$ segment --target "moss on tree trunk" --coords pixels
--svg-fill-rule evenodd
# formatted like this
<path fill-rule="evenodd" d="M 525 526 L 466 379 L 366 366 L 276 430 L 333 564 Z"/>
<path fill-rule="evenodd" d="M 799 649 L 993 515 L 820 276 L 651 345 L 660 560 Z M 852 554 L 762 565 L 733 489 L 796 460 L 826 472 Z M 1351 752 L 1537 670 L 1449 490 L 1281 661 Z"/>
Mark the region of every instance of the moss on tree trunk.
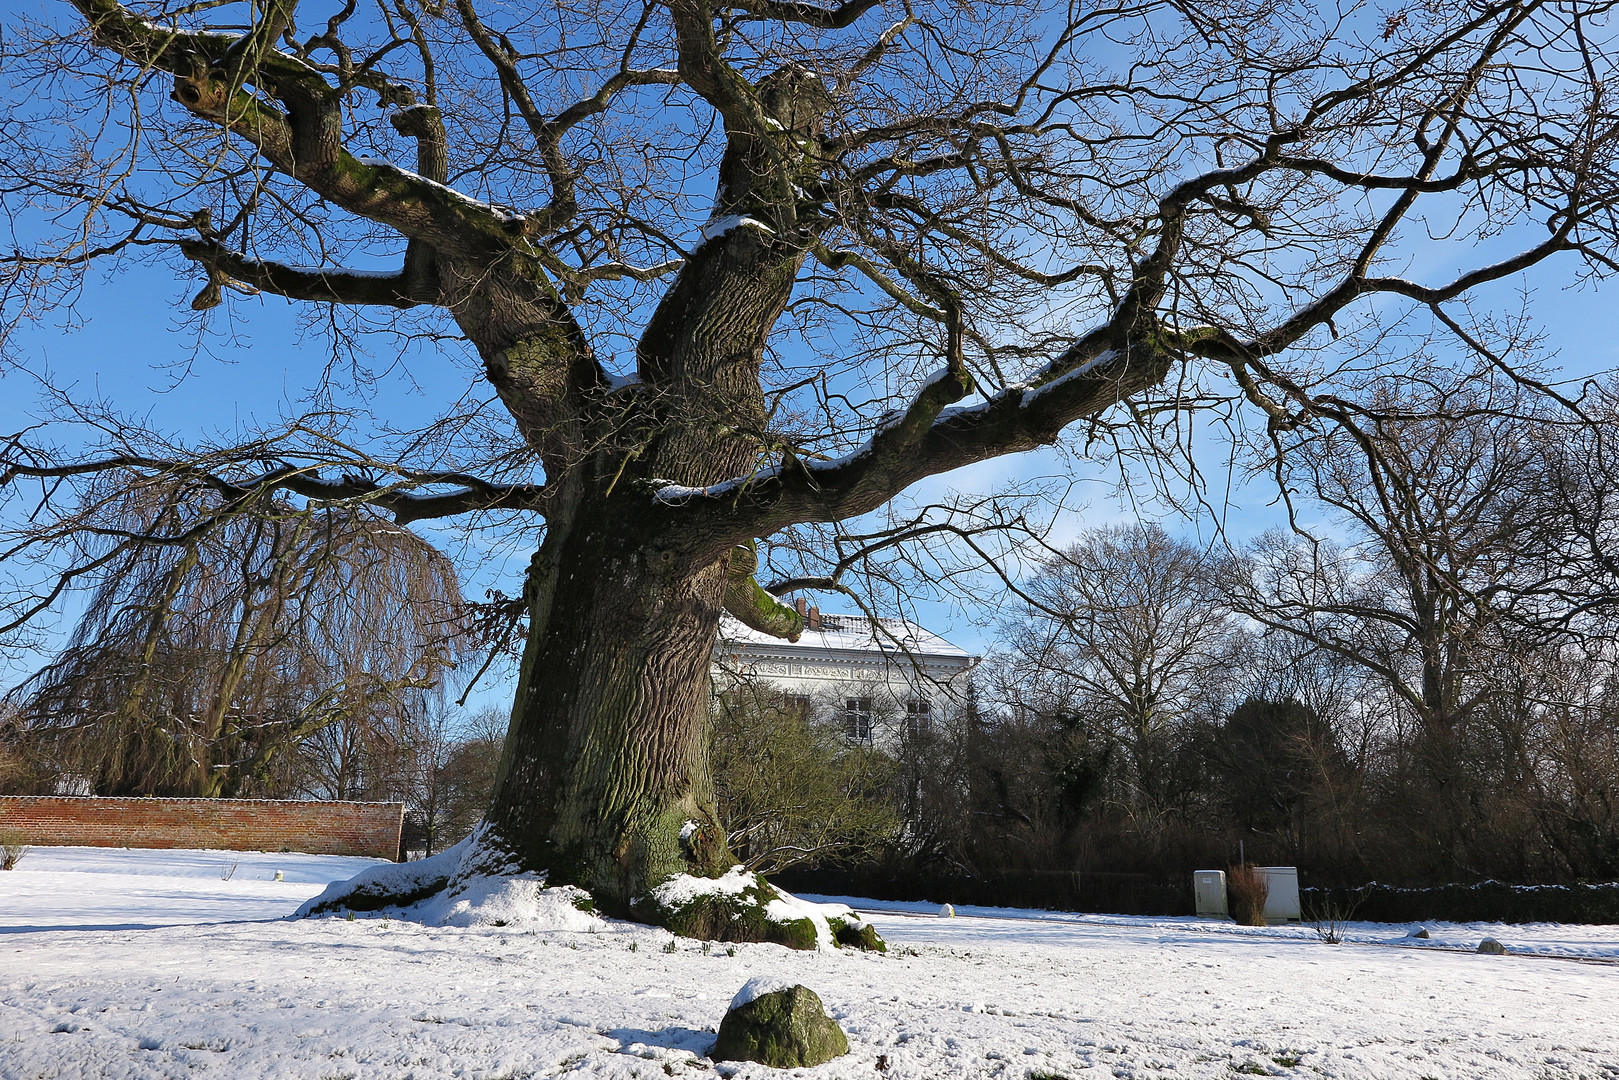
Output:
<path fill-rule="evenodd" d="M 499 784 L 488 818 L 496 841 L 525 868 L 547 871 L 551 884 L 576 884 L 590 891 L 607 914 L 629 915 L 631 901 L 677 872 L 713 877 L 732 863 L 716 815 L 707 758 L 709 666 L 727 580 L 725 559 L 691 574 L 661 571 L 653 544 L 612 515 L 593 514 L 551 531 L 529 570 L 531 621 Z"/>

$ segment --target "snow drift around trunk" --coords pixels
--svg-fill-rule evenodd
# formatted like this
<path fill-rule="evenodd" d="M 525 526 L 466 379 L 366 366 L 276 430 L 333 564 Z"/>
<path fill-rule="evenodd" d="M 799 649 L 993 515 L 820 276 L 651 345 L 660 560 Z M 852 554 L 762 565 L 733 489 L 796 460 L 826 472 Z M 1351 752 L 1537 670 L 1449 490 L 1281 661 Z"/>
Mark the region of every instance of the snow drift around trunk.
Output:
<path fill-rule="evenodd" d="M 591 909 L 589 893 L 572 886 L 546 888 L 544 875 L 484 873 L 476 833 L 439 854 L 415 862 L 377 866 L 345 881 L 334 882 L 319 895 L 300 906 L 294 917 L 340 913 L 346 911 L 385 911 L 401 919 L 429 926 L 478 927 L 509 927 L 514 929 L 587 931 L 600 929 L 605 923 Z"/>

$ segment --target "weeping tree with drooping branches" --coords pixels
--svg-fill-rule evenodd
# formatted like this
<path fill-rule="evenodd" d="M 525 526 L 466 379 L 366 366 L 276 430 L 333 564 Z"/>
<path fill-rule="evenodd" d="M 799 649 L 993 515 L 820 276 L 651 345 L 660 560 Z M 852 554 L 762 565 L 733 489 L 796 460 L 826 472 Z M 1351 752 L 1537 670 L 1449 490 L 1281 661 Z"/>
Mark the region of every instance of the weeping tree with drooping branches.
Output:
<path fill-rule="evenodd" d="M 178 528 L 192 513 L 224 505 L 217 491 L 193 479 L 166 477 L 144 484 L 136 477 L 100 474 L 100 493 L 54 524 L 99 565 L 74 631 L 51 661 L 7 695 L 15 714 L 2 736 L 52 768 L 44 775 L 106 795 L 233 797 L 284 793 L 308 741 L 335 725 L 373 734 L 399 716 L 420 712 L 460 656 L 465 608 L 451 561 L 418 536 L 363 507 L 295 507 L 282 495 L 202 528 Z"/>
<path fill-rule="evenodd" d="M 1154 454 L 1179 446 L 1195 409 L 1254 416 L 1273 439 L 1369 409 L 1379 379 L 1429 362 L 1410 336 L 1428 326 L 1476 362 L 1513 366 L 1486 317 L 1492 288 L 1550 260 L 1572 277 L 1612 267 L 1615 133 L 1605 4 L 1491 0 L 1326 10 L 1282 0 L 1152 1 L 1121 5 L 746 0 L 516 5 L 477 0 L 60 2 L 7 41 L 14 103 L 0 187 L 20 244 L 4 264 L 8 327 L 74 303 L 89 270 L 153 261 L 194 282 L 191 306 L 205 323 L 258 296 L 317 312 L 343 358 L 409 341 L 409 363 L 462 364 L 493 399 L 457 398 L 436 421 L 404 431 L 363 394 L 239 446 L 100 422 L 88 442 L 32 431 L 8 443 L 0 479 L 35 521 L 98 473 L 207 475 L 232 509 L 273 497 L 387 513 L 400 525 L 474 519 L 539 536 L 520 595 L 526 632 L 499 781 L 472 865 L 532 870 L 590 889 L 605 911 L 660 917 L 631 903 L 674 874 L 715 876 L 732 864 L 705 759 L 709 661 L 721 613 L 790 641 L 802 630 L 785 591 L 848 586 L 814 564 L 763 587 L 759 559 L 816 547 L 933 476 L 1055 443 Z M 9 551 L 46 567 L 9 609 L 18 626 L 84 564 L 23 523 Z M 310 359 L 309 400 L 327 404 L 345 388 L 332 363 Z M 885 551 L 908 534 L 903 525 L 872 535 Z"/>

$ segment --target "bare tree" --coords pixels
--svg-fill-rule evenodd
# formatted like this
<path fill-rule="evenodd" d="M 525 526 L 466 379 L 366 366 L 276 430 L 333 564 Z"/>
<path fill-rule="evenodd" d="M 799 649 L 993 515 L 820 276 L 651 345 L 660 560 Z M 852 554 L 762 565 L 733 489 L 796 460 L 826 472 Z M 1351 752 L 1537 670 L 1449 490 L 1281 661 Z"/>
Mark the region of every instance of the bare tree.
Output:
<path fill-rule="evenodd" d="M 1561 429 L 1555 437 L 1538 439 L 1541 458 L 1536 487 L 1537 520 L 1548 542 L 1547 579 L 1541 588 L 1543 603 L 1559 629 L 1577 638 L 1596 643 L 1599 648 L 1614 639 L 1614 620 L 1619 608 L 1619 447 L 1612 436 L 1619 422 L 1619 388 L 1611 378 L 1587 384 L 1582 410 L 1589 423 Z"/>
<path fill-rule="evenodd" d="M 423 434 L 348 416 L 342 431 L 204 448 L 113 432 L 103 446 L 12 444 L 1 477 L 55 486 L 105 470 L 201 473 L 230 501 L 285 491 L 311 500 L 368 502 L 403 522 L 478 512 L 545 523 L 523 591 L 529 629 L 483 863 L 538 868 L 587 887 L 614 913 L 674 872 L 717 873 L 730 864 L 704 759 L 708 659 L 721 610 L 790 638 L 799 620 L 754 583 L 754 540 L 873 512 L 925 477 L 1053 442 L 1080 420 L 1094 437 L 1159 446 L 1178 439 L 1179 407 L 1246 399 L 1280 431 L 1353 401 L 1403 359 L 1378 343 L 1378 319 L 1422 312 L 1483 350 L 1492 342 L 1454 302 L 1563 252 L 1597 274 L 1611 267 L 1612 147 L 1605 3 L 1481 0 L 1348 15 L 1267 0 L 1090 7 L 671 0 L 619 7 L 585 2 L 517 12 L 468 0 L 347 5 L 309 32 L 294 0 L 255 5 L 70 0 L 76 28 L 24 27 L 7 39 L 15 81 L 0 189 L 28 244 L 4 265 L 14 318 L 72 300 L 80 273 L 97 259 L 165 258 L 206 279 L 192 306 L 206 312 L 239 294 L 270 293 L 329 310 L 332 325 L 462 338 L 505 413 L 460 405 Z M 1460 250 L 1493 238 L 1467 270 L 1424 283 L 1395 269 L 1443 217 Z M 309 376 L 320 401 L 341 390 L 339 371 Z"/>
<path fill-rule="evenodd" d="M 391 778 L 398 796 L 407 801 L 405 847 L 413 850 L 419 842 L 423 854 L 429 856 L 466 838 L 474 830 L 488 804 L 500 755 L 505 716 L 487 707 L 467 716 L 437 702 L 412 719 L 399 746 L 398 766 Z"/>
<path fill-rule="evenodd" d="M 1119 802 L 1132 813 L 1149 819 L 1166 811 L 1172 798 L 1171 765 L 1178 731 L 1210 704 L 1232 640 L 1232 617 L 1217 593 L 1215 561 L 1192 544 L 1171 538 L 1159 525 L 1142 524 L 1094 530 L 1048 560 L 1022 590 L 1027 606 L 1008 627 L 1011 656 L 1004 694 L 1020 708 L 1085 727 L 1096 743 L 1115 746 L 1128 762 L 1126 787 Z"/>
<path fill-rule="evenodd" d="M 1204 754 L 1218 772 L 1228 809 L 1252 826 L 1267 824 L 1293 861 L 1327 869 L 1349 881 L 1374 866 L 1365 852 L 1372 835 L 1366 821 L 1367 780 L 1387 736 L 1374 674 L 1339 654 L 1292 633 L 1274 629 L 1259 633 L 1244 631 L 1239 637 L 1227 683 L 1229 698 L 1235 705 L 1220 724 L 1204 733 L 1211 741 Z M 1259 711 L 1238 718 L 1245 706 Z"/>
<path fill-rule="evenodd" d="M 1294 446 L 1283 467 L 1293 484 L 1333 512 L 1326 525 L 1339 542 L 1327 543 L 1274 532 L 1257 542 L 1230 582 L 1230 600 L 1247 616 L 1358 667 L 1368 677 L 1365 707 L 1379 716 L 1401 809 L 1410 829 L 1408 844 L 1437 866 L 1465 871 L 1497 860 L 1499 852 L 1523 844 L 1488 835 L 1500 793 L 1534 788 L 1532 743 L 1538 723 L 1525 669 L 1540 663 L 1560 667 L 1559 652 L 1571 643 L 1569 580 L 1579 572 L 1578 519 L 1553 499 L 1555 464 L 1570 433 L 1580 431 L 1570 416 L 1560 425 L 1537 398 L 1515 384 L 1485 376 L 1446 386 L 1435 381 L 1379 397 L 1372 411 Z"/>
<path fill-rule="evenodd" d="M 1535 626 L 1549 585 L 1564 569 L 1556 526 L 1541 512 L 1549 431 L 1540 418 L 1520 411 L 1535 404 L 1517 387 L 1490 386 L 1487 379 L 1411 397 L 1382 396 L 1364 419 L 1324 430 L 1293 447 L 1284 466 L 1303 491 L 1328 507 L 1339 542 L 1315 542 L 1274 532 L 1258 542 L 1231 582 L 1230 598 L 1250 619 L 1292 633 L 1369 671 L 1412 716 L 1440 764 L 1454 752 L 1453 735 L 1495 688 L 1488 675 L 1513 635 L 1510 626 Z"/>
<path fill-rule="evenodd" d="M 1531 756 L 1523 790 L 1511 793 L 1526 801 L 1551 857 L 1550 864 L 1531 868 L 1543 878 L 1553 873 L 1570 878 L 1603 881 L 1619 876 L 1619 712 L 1613 655 L 1597 659 L 1566 651 L 1559 663 L 1543 663 L 1535 666 L 1526 703 L 1532 715 L 1534 738 L 1527 748 Z"/>

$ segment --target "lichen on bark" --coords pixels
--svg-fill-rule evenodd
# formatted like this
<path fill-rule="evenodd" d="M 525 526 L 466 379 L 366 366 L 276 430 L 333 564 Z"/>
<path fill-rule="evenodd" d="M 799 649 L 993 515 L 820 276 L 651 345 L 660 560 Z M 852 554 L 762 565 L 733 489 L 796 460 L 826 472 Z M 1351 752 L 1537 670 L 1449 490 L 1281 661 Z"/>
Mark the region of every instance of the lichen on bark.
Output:
<path fill-rule="evenodd" d="M 763 633 L 792 642 L 798 641 L 804 629 L 804 619 L 796 609 L 783 603 L 759 585 L 755 576 L 758 566 L 758 558 L 755 542 L 751 541 L 732 549 L 728 559 L 728 578 L 725 596 L 726 611 L 744 624 Z"/>

